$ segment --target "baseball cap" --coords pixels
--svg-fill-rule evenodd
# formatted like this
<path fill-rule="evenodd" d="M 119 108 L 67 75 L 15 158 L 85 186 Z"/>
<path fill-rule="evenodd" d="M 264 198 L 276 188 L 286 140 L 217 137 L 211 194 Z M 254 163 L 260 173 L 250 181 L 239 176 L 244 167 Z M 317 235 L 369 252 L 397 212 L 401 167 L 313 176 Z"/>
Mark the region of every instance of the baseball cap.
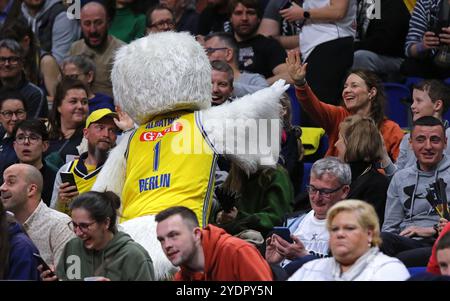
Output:
<path fill-rule="evenodd" d="M 94 111 L 90 114 L 86 120 L 86 123 L 85 128 L 88 128 L 92 122 L 93 123 L 94 123 L 105 117 L 107 117 L 118 118 L 118 117 L 117 113 L 112 111 L 113 110 L 106 108 L 102 108 L 104 109 L 99 109 Z"/>

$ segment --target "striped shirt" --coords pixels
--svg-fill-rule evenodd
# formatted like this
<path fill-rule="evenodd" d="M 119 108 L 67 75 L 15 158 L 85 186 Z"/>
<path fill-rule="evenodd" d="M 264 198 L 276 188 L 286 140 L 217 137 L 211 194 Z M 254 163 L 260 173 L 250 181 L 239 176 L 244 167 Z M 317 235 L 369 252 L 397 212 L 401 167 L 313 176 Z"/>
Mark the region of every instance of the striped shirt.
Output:
<path fill-rule="evenodd" d="M 432 28 L 438 18 L 439 11 L 440 5 L 441 0 L 417 0 L 410 20 L 409 29 L 406 39 L 405 46 L 405 54 L 407 57 L 411 57 L 411 49 L 412 45 L 422 42 L 424 35 L 426 31 L 432 31 Z M 436 49 L 431 50 L 431 54 L 434 55 Z"/>

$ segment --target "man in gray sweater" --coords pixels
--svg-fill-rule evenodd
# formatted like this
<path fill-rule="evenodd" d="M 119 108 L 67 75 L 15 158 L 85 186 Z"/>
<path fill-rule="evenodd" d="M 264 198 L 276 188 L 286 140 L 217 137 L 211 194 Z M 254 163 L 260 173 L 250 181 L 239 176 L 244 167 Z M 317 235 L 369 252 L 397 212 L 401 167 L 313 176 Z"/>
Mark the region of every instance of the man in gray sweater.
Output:
<path fill-rule="evenodd" d="M 411 133 L 410 144 L 417 159 L 417 164 L 401 170 L 394 175 L 388 189 L 384 223 L 382 229 L 382 238 L 383 242 L 381 249 L 385 254 L 397 257 L 404 262 L 406 266 L 425 266 L 431 254 L 431 249 L 437 234 L 437 224 L 439 220 L 439 216 L 426 199 L 427 189 L 430 184 L 437 182 L 440 177 L 446 183 L 450 183 L 450 159 L 443 154 L 447 144 L 443 123 L 438 119 L 427 115 L 416 120 Z M 446 185 L 446 195 L 450 195 L 450 185 Z"/>

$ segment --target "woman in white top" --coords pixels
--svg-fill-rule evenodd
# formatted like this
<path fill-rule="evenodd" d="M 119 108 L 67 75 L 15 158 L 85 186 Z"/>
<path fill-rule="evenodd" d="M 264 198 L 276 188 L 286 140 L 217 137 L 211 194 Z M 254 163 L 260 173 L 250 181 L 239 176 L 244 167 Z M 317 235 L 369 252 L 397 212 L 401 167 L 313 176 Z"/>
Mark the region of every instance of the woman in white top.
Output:
<path fill-rule="evenodd" d="M 356 0 L 304 0 L 302 7 L 294 3 L 287 9 L 280 10 L 280 13 L 283 18 L 291 22 L 295 22 L 300 29 L 299 40 L 299 45 L 302 56 L 303 63 L 308 63 L 308 73 L 306 79 L 314 92 L 319 98 L 330 104 L 338 105 L 341 97 L 341 89 L 348 71 L 351 67 L 353 62 L 353 42 L 356 31 L 356 11 L 357 9 Z M 302 113 L 302 123 L 308 124 L 308 116 Z"/>
<path fill-rule="evenodd" d="M 380 252 L 378 247 L 381 243 L 378 218 L 373 207 L 369 204 L 365 202 L 357 200 L 347 200 L 336 203 L 327 213 L 327 226 L 330 237 L 330 248 L 334 257 L 315 260 L 307 263 L 289 278 L 289 281 L 298 281 L 302 280 L 313 281 L 349 281 L 353 280 L 362 281 L 402 281 L 409 278 L 409 273 L 405 266 L 396 258 L 390 257 Z"/>

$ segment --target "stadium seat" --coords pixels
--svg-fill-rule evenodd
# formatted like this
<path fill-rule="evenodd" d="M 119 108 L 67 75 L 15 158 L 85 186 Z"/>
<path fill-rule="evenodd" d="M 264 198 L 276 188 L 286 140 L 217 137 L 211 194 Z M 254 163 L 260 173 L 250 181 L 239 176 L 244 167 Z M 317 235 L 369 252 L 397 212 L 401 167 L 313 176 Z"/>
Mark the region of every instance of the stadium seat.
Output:
<path fill-rule="evenodd" d="M 414 85 L 424 80 L 424 78 L 420 77 L 407 77 L 405 81 L 405 84 L 411 91 L 413 86 Z"/>
<path fill-rule="evenodd" d="M 305 190 L 306 192 L 306 185 L 308 185 L 310 180 L 310 174 L 313 163 L 307 162 L 305 162 L 304 165 L 304 170 L 302 183 L 300 191 L 304 192 Z"/>
<path fill-rule="evenodd" d="M 409 267 L 407 268 L 411 276 L 417 275 L 422 273 L 426 272 L 426 267 Z"/>
<path fill-rule="evenodd" d="M 409 128 L 411 124 L 410 110 L 408 101 L 409 101 L 411 97 L 411 93 L 409 88 L 405 85 L 396 83 L 383 83 L 383 85 L 387 95 L 387 103 L 386 114 L 388 118 L 394 121 L 399 124 L 401 128 Z"/>

